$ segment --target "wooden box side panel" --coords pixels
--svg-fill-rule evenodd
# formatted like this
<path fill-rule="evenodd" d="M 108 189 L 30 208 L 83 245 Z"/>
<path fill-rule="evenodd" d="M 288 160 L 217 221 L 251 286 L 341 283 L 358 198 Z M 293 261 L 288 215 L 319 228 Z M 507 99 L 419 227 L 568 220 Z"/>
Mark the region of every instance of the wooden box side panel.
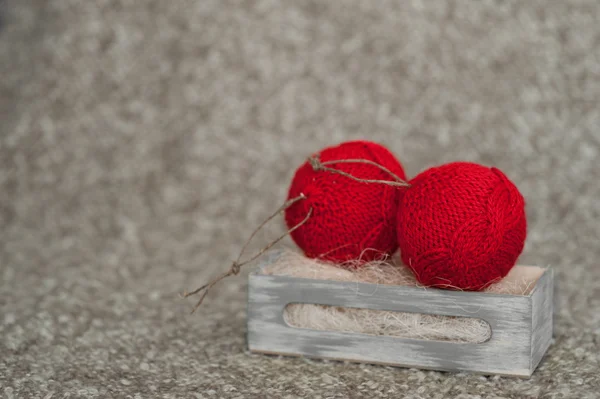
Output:
<path fill-rule="evenodd" d="M 531 366 L 532 372 L 536 368 L 542 359 L 550 345 L 552 339 L 553 333 L 554 299 L 554 275 L 552 269 L 547 269 L 543 276 L 539 279 L 531 296 L 532 300 L 532 343 Z"/>
<path fill-rule="evenodd" d="M 248 316 L 248 342 L 250 350 L 260 352 L 299 355 L 443 370 L 526 376 L 531 375 L 531 298 L 524 296 L 494 295 L 369 284 L 314 280 L 282 276 L 269 276 L 252 274 L 250 278 Z M 283 317 L 284 307 L 290 303 L 305 303 L 454 316 L 481 318 L 490 324 L 493 334 L 489 341 L 479 344 L 471 344 L 386 337 L 377 337 L 361 334 L 293 328 L 286 324 Z"/>

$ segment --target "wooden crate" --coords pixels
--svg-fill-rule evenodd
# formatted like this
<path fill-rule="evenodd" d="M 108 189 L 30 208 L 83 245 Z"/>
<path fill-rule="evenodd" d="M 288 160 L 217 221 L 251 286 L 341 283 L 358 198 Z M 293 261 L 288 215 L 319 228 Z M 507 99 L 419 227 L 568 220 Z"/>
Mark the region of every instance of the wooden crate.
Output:
<path fill-rule="evenodd" d="M 551 269 L 543 269 L 542 275 L 527 296 L 487 293 L 451 291 L 437 289 L 311 279 L 255 273 L 249 275 L 248 308 L 248 344 L 250 351 L 258 353 L 300 356 L 436 370 L 530 377 L 550 345 L 553 331 L 553 273 Z M 482 343 L 463 343 L 402 338 L 333 331 L 320 331 L 289 326 L 284 319 L 284 308 L 291 303 L 317 304 L 392 311 L 479 318 L 490 324 L 492 338 Z M 274 251 L 260 267 L 276 260 L 279 254 Z"/>

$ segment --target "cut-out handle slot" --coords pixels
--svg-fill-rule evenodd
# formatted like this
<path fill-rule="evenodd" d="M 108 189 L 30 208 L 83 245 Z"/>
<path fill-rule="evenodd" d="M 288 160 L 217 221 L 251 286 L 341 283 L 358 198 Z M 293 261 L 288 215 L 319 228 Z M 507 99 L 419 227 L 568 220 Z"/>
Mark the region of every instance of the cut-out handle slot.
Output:
<path fill-rule="evenodd" d="M 463 343 L 484 343 L 491 338 L 492 332 L 490 324 L 483 319 L 471 317 L 451 316 L 350 307 L 300 303 L 290 303 L 284 309 L 283 318 L 287 325 L 294 328 L 355 333 L 378 336 L 386 336 L 411 339 Z"/>

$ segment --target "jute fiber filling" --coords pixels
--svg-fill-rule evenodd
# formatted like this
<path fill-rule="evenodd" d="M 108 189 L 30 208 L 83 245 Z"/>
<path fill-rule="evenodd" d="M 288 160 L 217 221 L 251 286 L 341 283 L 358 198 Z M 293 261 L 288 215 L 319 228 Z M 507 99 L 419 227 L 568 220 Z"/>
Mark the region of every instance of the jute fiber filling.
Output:
<path fill-rule="evenodd" d="M 489 325 L 481 319 L 363 309 L 307 304 L 290 304 L 285 309 L 284 318 L 290 326 L 301 328 L 360 333 L 374 335 L 394 336 L 406 338 L 471 343 L 485 342 L 492 335 Z M 276 261 L 263 268 L 262 273 L 270 275 L 283 275 L 303 278 L 385 284 L 407 286 L 420 286 L 411 271 L 394 258 L 389 262 L 373 261 L 355 270 L 344 269 L 332 264 L 308 258 L 293 251 L 285 251 Z M 503 280 L 488 287 L 482 293 L 497 293 L 517 295 L 526 295 L 531 291 L 542 272 L 541 268 L 515 267 Z"/>

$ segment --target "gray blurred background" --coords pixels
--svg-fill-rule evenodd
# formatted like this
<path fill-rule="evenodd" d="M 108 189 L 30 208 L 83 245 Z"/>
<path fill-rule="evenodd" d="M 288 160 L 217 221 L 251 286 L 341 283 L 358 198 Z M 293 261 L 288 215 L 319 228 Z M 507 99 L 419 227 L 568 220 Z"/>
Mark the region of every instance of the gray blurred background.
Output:
<path fill-rule="evenodd" d="M 600 5 L 596 0 L 562 1 L 300 1 L 0 0 L 0 395 L 7 397 L 141 397 L 252 398 L 441 397 L 594 398 L 600 388 L 600 269 L 598 265 L 600 228 L 600 170 L 597 163 L 600 147 Z M 555 343 L 538 371 L 530 381 L 250 355 L 245 347 L 245 278 L 234 278 L 220 284 L 195 316 L 186 315 L 191 305 L 176 296 L 226 269 L 253 228 L 283 202 L 293 172 L 309 153 L 331 144 L 360 137 L 380 142 L 397 154 L 410 177 L 430 166 L 463 159 L 499 167 L 517 184 L 528 202 L 529 235 L 521 263 L 555 267 L 560 281 Z M 251 247 L 255 250 L 285 229 L 280 218 Z"/>

